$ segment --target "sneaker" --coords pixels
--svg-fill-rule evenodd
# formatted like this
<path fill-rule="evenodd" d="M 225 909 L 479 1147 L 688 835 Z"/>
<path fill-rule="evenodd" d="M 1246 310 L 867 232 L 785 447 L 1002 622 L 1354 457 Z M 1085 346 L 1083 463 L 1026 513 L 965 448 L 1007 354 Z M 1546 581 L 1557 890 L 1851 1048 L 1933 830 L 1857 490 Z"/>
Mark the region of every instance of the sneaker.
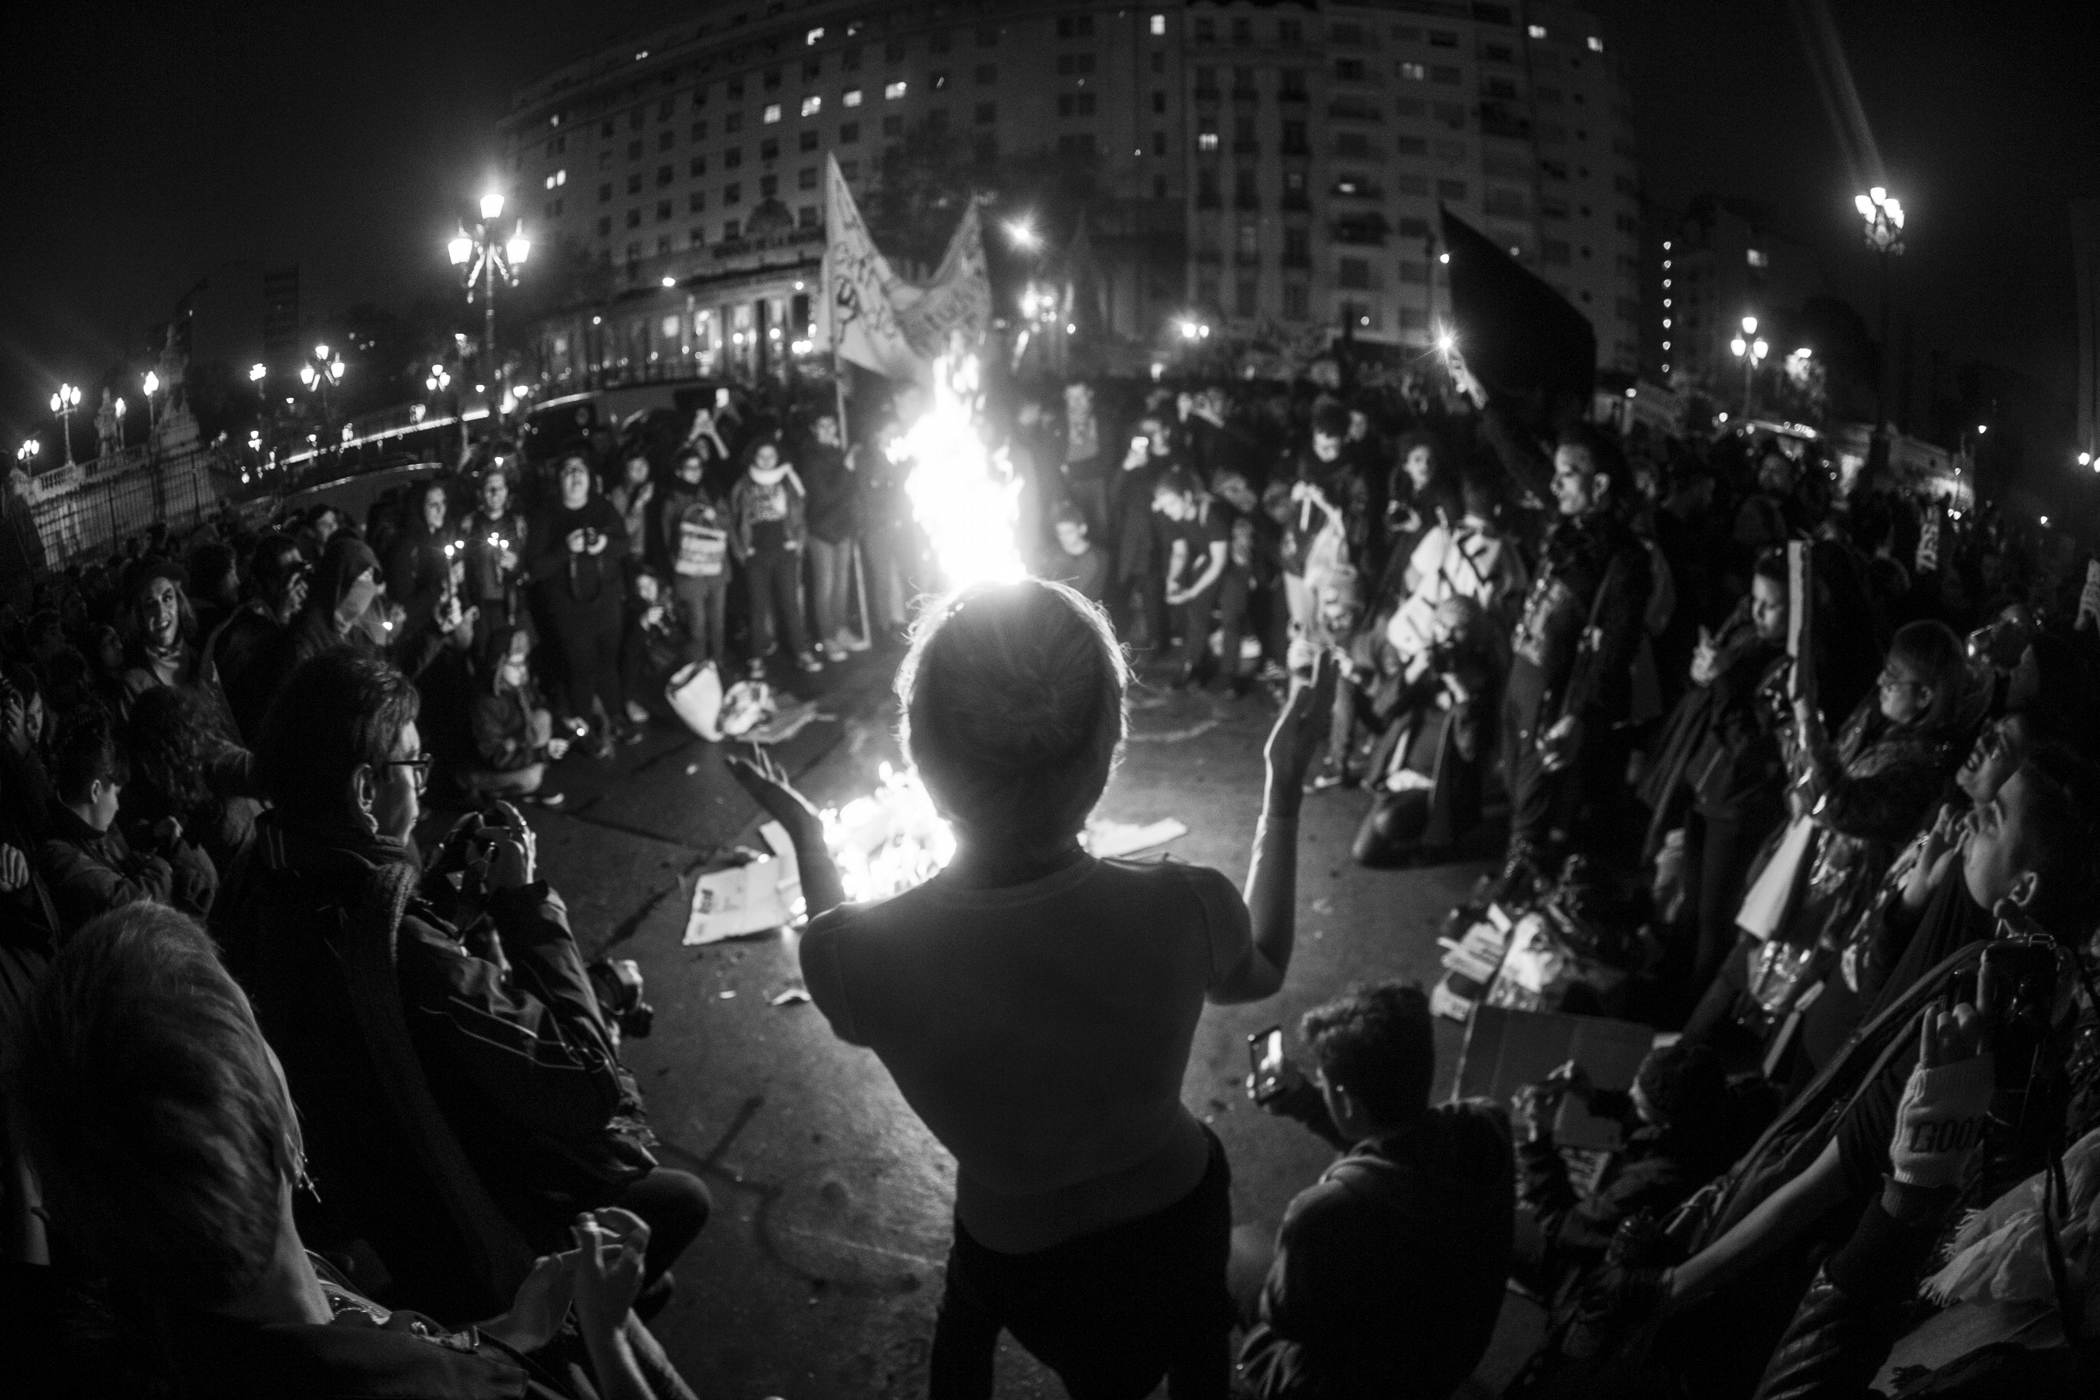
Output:
<path fill-rule="evenodd" d="M 830 664 L 839 664 L 845 661 L 848 654 L 846 648 L 835 642 L 826 642 L 820 649 L 823 659 Z"/>
<path fill-rule="evenodd" d="M 754 681 L 760 681 L 764 679 L 766 672 L 764 661 L 759 657 L 753 657 L 746 662 L 745 674 L 748 679 Z"/>
<path fill-rule="evenodd" d="M 842 629 L 834 639 L 836 646 L 848 653 L 861 653 L 871 649 L 873 643 L 850 631 Z"/>
<path fill-rule="evenodd" d="M 625 713 L 630 723 L 636 725 L 646 725 L 651 717 L 649 711 L 638 702 L 630 699 L 625 704 Z"/>
<path fill-rule="evenodd" d="M 797 654 L 796 663 L 799 669 L 805 673 L 817 673 L 823 670 L 824 664 L 814 653 L 807 651 Z"/>
<path fill-rule="evenodd" d="M 1320 768 L 1306 781 L 1305 790 L 1309 793 L 1318 793 L 1349 785 L 1348 775 L 1342 766 L 1330 760 L 1322 761 Z"/>

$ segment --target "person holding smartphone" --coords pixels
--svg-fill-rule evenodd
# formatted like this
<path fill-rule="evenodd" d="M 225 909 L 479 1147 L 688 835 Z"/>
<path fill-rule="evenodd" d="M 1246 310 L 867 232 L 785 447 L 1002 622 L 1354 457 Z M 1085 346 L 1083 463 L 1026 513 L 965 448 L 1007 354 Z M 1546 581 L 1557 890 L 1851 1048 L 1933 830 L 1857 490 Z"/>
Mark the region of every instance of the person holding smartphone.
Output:
<path fill-rule="evenodd" d="M 1077 1395 L 1148 1394 L 1163 1376 L 1177 1400 L 1224 1399 L 1229 1390 L 1229 1172 L 1221 1144 L 1180 1100 L 1195 1029 L 1205 1005 L 1263 1000 L 1282 986 L 1294 945 L 1296 830 L 1303 775 L 1322 741 L 1334 685 L 1331 660 L 1289 700 L 1268 739 L 1266 792 L 1244 896 L 1216 869 L 1092 858 L 1079 840 L 1123 740 L 1129 668 L 1102 612 L 1065 586 L 1034 579 L 966 588 L 924 613 L 897 681 L 906 719 L 905 748 L 957 839 L 953 862 L 926 883 L 880 903 L 844 904 L 819 820 L 791 790 L 746 764 L 733 770 L 793 838 L 813 919 L 801 943 L 801 967 L 812 998 L 841 1040 L 873 1050 L 920 1119 L 957 1159 L 954 1238 L 929 1361 L 933 1400 L 989 1398 L 998 1336 L 1007 1330 Z"/>
<path fill-rule="evenodd" d="M 1438 1397 L 1450 1394 L 1479 1364 L 1494 1330 L 1511 1261 L 1515 1197 L 1510 1126 L 1500 1107 L 1475 1101 L 1429 1106 L 1435 1056 L 1428 1000 L 1417 985 L 1387 982 L 1355 989 L 1304 1014 L 1299 1031 L 1317 1066 L 1311 1080 L 1282 1055 L 1280 1026 L 1249 1042 L 1256 1066 L 1247 1086 L 1251 1098 L 1269 1113 L 1296 1119 L 1342 1151 L 1317 1181 L 1292 1199 L 1272 1239 L 1260 1226 L 1235 1230 L 1231 1276 L 1236 1303 L 1248 1328 L 1238 1361 L 1243 1383 L 1261 1400 L 1338 1395 Z"/>

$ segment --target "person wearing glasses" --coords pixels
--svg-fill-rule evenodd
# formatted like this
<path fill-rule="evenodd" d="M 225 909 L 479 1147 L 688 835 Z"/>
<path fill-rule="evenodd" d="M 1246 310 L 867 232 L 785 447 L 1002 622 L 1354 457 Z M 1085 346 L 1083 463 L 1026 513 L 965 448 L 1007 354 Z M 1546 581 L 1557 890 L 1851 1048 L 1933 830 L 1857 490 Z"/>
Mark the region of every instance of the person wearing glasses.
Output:
<path fill-rule="evenodd" d="M 325 1251 L 362 1239 L 408 1299 L 448 1321 L 502 1301 L 502 1271 L 485 1263 L 512 1244 L 540 1253 L 557 1246 L 577 1212 L 621 1206 L 651 1226 L 642 1307 L 645 1313 L 668 1297 L 668 1266 L 703 1227 L 712 1203 L 698 1178 L 658 1167 L 639 1089 L 620 1061 L 617 1027 L 598 1001 L 560 897 L 538 876 L 532 832 L 503 802 L 456 825 L 426 866 L 413 838 L 431 762 L 418 729 L 419 694 L 400 672 L 379 659 L 338 648 L 303 663 L 265 722 L 256 758 L 274 808 L 259 821 L 256 848 L 216 930 L 251 997 L 303 1115 L 318 1201 L 302 1200 L 301 1234 Z"/>

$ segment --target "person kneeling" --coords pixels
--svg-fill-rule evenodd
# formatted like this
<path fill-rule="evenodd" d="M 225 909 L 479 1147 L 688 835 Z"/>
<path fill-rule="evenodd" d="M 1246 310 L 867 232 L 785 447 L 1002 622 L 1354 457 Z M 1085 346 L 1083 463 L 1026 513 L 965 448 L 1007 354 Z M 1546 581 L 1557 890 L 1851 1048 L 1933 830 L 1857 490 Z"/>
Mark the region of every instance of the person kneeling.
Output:
<path fill-rule="evenodd" d="M 1274 1114 L 1295 1117 L 1345 1152 L 1313 1185 L 1291 1200 L 1271 1249 L 1243 1227 L 1235 1231 L 1232 1277 L 1249 1327 L 1239 1358 L 1242 1379 L 1263 1400 L 1313 1396 L 1443 1397 L 1467 1379 L 1487 1349 L 1503 1299 L 1513 1232 L 1514 1185 L 1509 1125 L 1496 1108 L 1473 1102 L 1428 1106 L 1434 1059 L 1431 1018 L 1424 992 L 1410 984 L 1390 982 L 1359 988 L 1306 1013 L 1299 1027 L 1318 1067 L 1310 1083 L 1286 1060 L 1277 1077 L 1248 1085 L 1257 1103 Z M 1257 1268 L 1262 1275 L 1257 1299 L 1244 1296 Z"/>

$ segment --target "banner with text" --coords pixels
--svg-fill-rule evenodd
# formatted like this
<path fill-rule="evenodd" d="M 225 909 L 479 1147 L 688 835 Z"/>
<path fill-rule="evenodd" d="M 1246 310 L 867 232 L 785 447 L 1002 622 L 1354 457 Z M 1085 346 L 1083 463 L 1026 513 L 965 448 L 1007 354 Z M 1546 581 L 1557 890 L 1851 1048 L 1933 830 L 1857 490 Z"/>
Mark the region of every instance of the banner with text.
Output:
<path fill-rule="evenodd" d="M 901 278 L 876 246 L 834 158 L 827 158 L 826 244 L 822 316 L 835 355 L 893 379 L 924 380 L 930 375 L 932 362 L 959 335 L 968 342 L 982 338 L 990 321 L 990 290 L 979 215 L 974 205 L 966 211 L 929 286 L 921 288 Z"/>

